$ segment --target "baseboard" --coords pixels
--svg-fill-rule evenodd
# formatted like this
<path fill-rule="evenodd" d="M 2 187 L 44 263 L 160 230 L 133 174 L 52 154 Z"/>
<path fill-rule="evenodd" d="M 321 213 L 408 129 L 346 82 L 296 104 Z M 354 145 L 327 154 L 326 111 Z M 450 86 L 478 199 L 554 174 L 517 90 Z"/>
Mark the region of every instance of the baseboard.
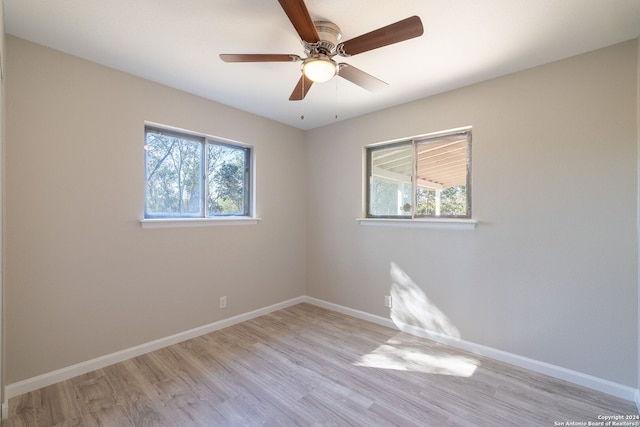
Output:
<path fill-rule="evenodd" d="M 403 323 L 396 324 L 390 319 L 335 304 L 310 297 L 305 297 L 305 301 L 312 304 L 348 315 L 415 335 L 470 352 L 475 354 L 539 373 L 598 391 L 633 402 L 640 408 L 640 398 L 638 389 L 547 363 L 489 347 L 441 334 Z"/>
<path fill-rule="evenodd" d="M 7 399 L 81 375 L 99 369 L 184 341 L 249 320 L 276 311 L 298 304 L 305 301 L 305 297 L 299 297 L 215 322 L 143 344 L 76 364 L 21 381 L 6 386 L 5 393 Z"/>
<path fill-rule="evenodd" d="M 419 336 L 476 354 L 576 384 L 633 402 L 640 410 L 640 393 L 637 389 L 564 368 L 489 347 L 439 334 L 407 324 L 396 324 L 390 319 L 307 296 L 303 296 L 276 304 L 186 331 L 103 356 L 15 383 L 7 385 L 5 391 L 6 400 L 10 398 L 114 364 L 193 338 L 304 302 L 384 326 Z M 4 402 L 1 408 L 2 417 L 8 415 L 8 403 Z"/>
<path fill-rule="evenodd" d="M 305 302 L 330 310 L 344 314 L 384 326 L 395 329 L 398 329 L 390 318 L 386 318 L 350 308 L 315 298 L 307 296 L 303 298 Z"/>
<path fill-rule="evenodd" d="M 9 408 L 8 401 L 4 401 L 0 407 L 0 418 L 4 420 L 8 418 L 9 412 Z"/>

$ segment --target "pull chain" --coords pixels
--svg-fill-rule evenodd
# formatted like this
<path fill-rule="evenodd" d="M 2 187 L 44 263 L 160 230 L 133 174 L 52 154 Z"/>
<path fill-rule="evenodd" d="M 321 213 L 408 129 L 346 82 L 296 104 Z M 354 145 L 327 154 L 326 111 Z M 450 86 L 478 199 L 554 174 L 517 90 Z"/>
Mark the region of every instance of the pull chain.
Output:
<path fill-rule="evenodd" d="M 305 98 L 304 93 L 305 95 L 305 77 L 303 73 L 302 79 L 302 83 L 301 88 L 302 86 L 302 91 L 301 116 L 300 115 L 301 120 L 304 120 L 304 114 Z"/>
<path fill-rule="evenodd" d="M 337 121 L 338 117 L 338 80 L 337 75 L 334 77 L 335 81 L 335 118 Z"/>

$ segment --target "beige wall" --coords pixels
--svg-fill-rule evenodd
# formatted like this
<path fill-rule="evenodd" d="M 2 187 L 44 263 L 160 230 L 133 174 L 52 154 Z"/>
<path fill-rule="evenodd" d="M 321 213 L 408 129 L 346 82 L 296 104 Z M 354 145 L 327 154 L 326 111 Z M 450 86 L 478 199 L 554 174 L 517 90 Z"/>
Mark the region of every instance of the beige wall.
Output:
<path fill-rule="evenodd" d="M 308 132 L 307 295 L 378 315 L 389 316 L 382 297 L 390 292 L 392 262 L 407 274 L 432 303 L 448 317 L 466 340 L 634 387 L 637 383 L 637 299 L 638 263 L 636 227 L 637 191 L 637 42 L 632 41 Z M 474 231 L 415 229 L 360 226 L 355 219 L 362 214 L 362 154 L 364 145 L 469 125 L 473 126 L 473 216 L 481 222 Z"/>
<path fill-rule="evenodd" d="M 6 230 L 6 355 L 8 384 L 245 312 L 304 295 L 305 267 L 304 168 L 305 148 L 301 131 L 15 38 L 9 37 L 7 69 Z M 143 213 L 144 181 L 143 125 L 145 120 L 218 136 L 254 145 L 257 159 L 257 215 L 263 218 L 258 225 L 246 226 L 167 229 L 141 229 L 139 221 Z M 218 310 L 218 297 L 227 295 L 229 308 Z"/>

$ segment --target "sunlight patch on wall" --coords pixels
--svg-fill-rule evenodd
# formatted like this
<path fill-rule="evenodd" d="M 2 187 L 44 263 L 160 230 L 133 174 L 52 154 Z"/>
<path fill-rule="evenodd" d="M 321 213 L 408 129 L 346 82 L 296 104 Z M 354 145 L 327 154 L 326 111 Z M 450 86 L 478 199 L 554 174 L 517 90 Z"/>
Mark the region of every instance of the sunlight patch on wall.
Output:
<path fill-rule="evenodd" d="M 460 333 L 447 316 L 429 300 L 424 292 L 396 263 L 392 262 L 390 272 L 392 283 L 391 289 L 392 305 L 390 317 L 399 329 L 408 333 L 407 325 L 419 328 L 458 339 L 462 338 Z"/>

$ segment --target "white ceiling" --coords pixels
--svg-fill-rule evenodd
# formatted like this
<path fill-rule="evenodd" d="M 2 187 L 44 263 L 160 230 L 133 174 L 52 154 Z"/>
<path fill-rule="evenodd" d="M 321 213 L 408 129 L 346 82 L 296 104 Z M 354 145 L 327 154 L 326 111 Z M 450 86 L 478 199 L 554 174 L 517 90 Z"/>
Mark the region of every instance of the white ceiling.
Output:
<path fill-rule="evenodd" d="M 635 38 L 640 35 L 640 0 L 305 0 L 313 20 L 330 20 L 341 28 L 344 41 L 413 15 L 421 17 L 425 30 L 423 36 L 342 60 L 390 84 L 383 91 L 371 93 L 341 78 L 314 85 L 304 101 L 291 102 L 288 98 L 300 76 L 300 63 L 224 63 L 217 56 L 221 53 L 280 53 L 305 56 L 297 34 L 277 0 L 4 0 L 6 30 L 9 34 L 99 63 L 302 129 L 310 129 L 549 62 Z"/>

